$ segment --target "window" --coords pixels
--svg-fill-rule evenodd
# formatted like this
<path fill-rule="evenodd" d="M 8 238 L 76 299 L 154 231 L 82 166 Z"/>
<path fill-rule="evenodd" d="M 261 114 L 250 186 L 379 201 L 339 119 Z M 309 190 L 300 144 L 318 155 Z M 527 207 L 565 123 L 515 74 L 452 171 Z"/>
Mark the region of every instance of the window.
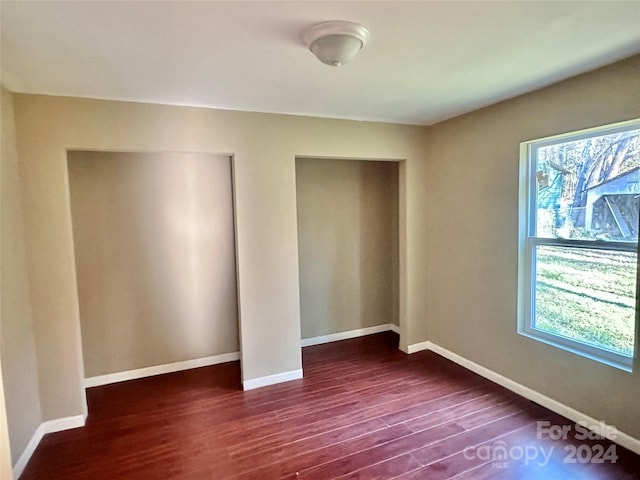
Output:
<path fill-rule="evenodd" d="M 638 235 L 640 204 L 640 120 L 617 124 L 523 143 L 521 147 L 520 235 L 518 329 L 519 333 L 590 358 L 630 371 L 634 354 L 636 323 L 636 291 L 638 260 Z"/>

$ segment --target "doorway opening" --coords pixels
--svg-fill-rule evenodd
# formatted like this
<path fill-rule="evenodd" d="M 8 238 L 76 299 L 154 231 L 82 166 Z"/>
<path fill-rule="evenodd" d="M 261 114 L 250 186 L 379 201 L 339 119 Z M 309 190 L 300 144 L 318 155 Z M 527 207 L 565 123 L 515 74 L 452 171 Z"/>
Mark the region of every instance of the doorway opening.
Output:
<path fill-rule="evenodd" d="M 206 153 L 156 153 L 69 151 L 67 156 L 75 258 L 80 314 L 85 388 L 164 373 L 239 360 L 239 335 L 232 163 L 231 156 Z"/>
<path fill-rule="evenodd" d="M 399 280 L 400 263 L 399 220 L 399 161 L 348 160 L 304 157 L 296 159 L 296 174 L 302 347 L 390 330 L 399 333 L 400 303 Z"/>

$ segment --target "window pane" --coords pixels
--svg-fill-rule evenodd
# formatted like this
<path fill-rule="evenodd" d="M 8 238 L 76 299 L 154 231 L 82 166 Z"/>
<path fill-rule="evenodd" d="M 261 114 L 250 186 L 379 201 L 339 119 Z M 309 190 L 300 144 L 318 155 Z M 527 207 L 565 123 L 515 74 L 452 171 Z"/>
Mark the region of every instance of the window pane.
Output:
<path fill-rule="evenodd" d="M 537 190 L 536 203 L 536 236 L 550 238 L 595 239 L 618 241 L 637 241 L 640 203 L 640 129 L 539 147 L 535 149 L 535 165 Z"/>
<path fill-rule="evenodd" d="M 533 328 L 629 356 L 633 354 L 635 317 L 637 253 L 563 247 L 537 246 L 534 252 L 536 256 L 535 315 Z"/>

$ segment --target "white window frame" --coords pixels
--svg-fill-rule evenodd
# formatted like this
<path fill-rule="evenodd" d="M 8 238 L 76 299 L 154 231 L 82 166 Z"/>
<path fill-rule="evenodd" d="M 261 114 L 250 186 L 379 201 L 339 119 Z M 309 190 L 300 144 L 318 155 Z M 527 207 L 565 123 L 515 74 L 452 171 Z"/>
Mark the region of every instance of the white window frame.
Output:
<path fill-rule="evenodd" d="M 634 353 L 629 356 L 540 330 L 532 327 L 532 322 L 535 317 L 535 289 L 536 273 L 534 252 L 537 246 L 549 246 L 597 249 L 626 252 L 638 252 L 638 242 L 617 242 L 597 240 L 584 240 L 538 237 L 532 234 L 536 232 L 536 208 L 537 186 L 536 180 L 537 149 L 544 146 L 580 140 L 590 137 L 613 134 L 623 131 L 640 129 L 640 118 L 614 124 L 524 142 L 520 144 L 519 239 L 518 282 L 518 333 L 525 336 L 579 355 L 631 372 L 636 353 L 637 338 L 634 344 Z M 636 301 L 636 325 L 638 320 Z M 637 324 L 634 330 L 637 336 Z"/>

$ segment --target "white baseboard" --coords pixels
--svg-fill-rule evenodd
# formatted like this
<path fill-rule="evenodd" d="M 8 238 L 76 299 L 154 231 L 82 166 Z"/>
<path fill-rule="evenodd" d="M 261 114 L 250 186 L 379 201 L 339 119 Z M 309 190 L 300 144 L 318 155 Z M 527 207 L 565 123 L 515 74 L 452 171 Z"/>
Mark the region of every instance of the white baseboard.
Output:
<path fill-rule="evenodd" d="M 78 416 L 66 417 L 49 421 L 45 421 L 42 425 L 44 429 L 44 434 L 51 433 L 82 427 L 85 425 L 86 419 L 85 415 L 76 415 Z"/>
<path fill-rule="evenodd" d="M 430 349 L 431 342 L 426 341 L 415 344 L 409 345 L 408 345 L 405 353 L 411 354 L 414 353 L 421 351 Z"/>
<path fill-rule="evenodd" d="M 595 431 L 600 434 L 605 433 L 609 430 L 616 432 L 612 435 L 607 435 L 608 439 L 640 455 L 640 440 L 622 432 L 614 428 L 610 429 L 602 428 L 602 422 L 519 383 L 514 381 L 431 342 L 427 341 L 408 346 L 409 353 L 425 350 L 430 350 L 473 372 L 498 384 L 548 409 L 573 421 L 596 427 Z"/>
<path fill-rule="evenodd" d="M 399 334 L 399 327 L 393 324 L 385 324 L 376 326 L 347 331 L 326 335 L 304 339 L 301 340 L 301 346 L 304 347 L 328 343 L 348 339 L 374 334 L 389 331 L 393 331 Z"/>
<path fill-rule="evenodd" d="M 44 422 L 38 426 L 24 450 L 13 467 L 13 477 L 17 480 L 23 472 L 28 462 L 45 434 L 52 433 L 84 426 L 86 419 L 84 415 L 66 417 Z"/>
<path fill-rule="evenodd" d="M 189 360 L 160 365 L 144 368 L 85 378 L 83 382 L 84 388 L 88 388 L 98 386 L 130 380 L 148 377 L 157 375 L 213 365 L 228 362 L 239 360 L 241 355 L 238 351 L 229 353 Z"/>
<path fill-rule="evenodd" d="M 13 473 L 14 479 L 18 479 L 23 472 L 27 464 L 41 440 L 44 435 L 44 423 L 38 426 L 23 452 L 18 459 L 13 467 Z"/>
<path fill-rule="evenodd" d="M 243 389 L 245 391 L 294 380 L 303 378 L 303 370 L 300 369 L 290 371 L 243 381 Z"/>

